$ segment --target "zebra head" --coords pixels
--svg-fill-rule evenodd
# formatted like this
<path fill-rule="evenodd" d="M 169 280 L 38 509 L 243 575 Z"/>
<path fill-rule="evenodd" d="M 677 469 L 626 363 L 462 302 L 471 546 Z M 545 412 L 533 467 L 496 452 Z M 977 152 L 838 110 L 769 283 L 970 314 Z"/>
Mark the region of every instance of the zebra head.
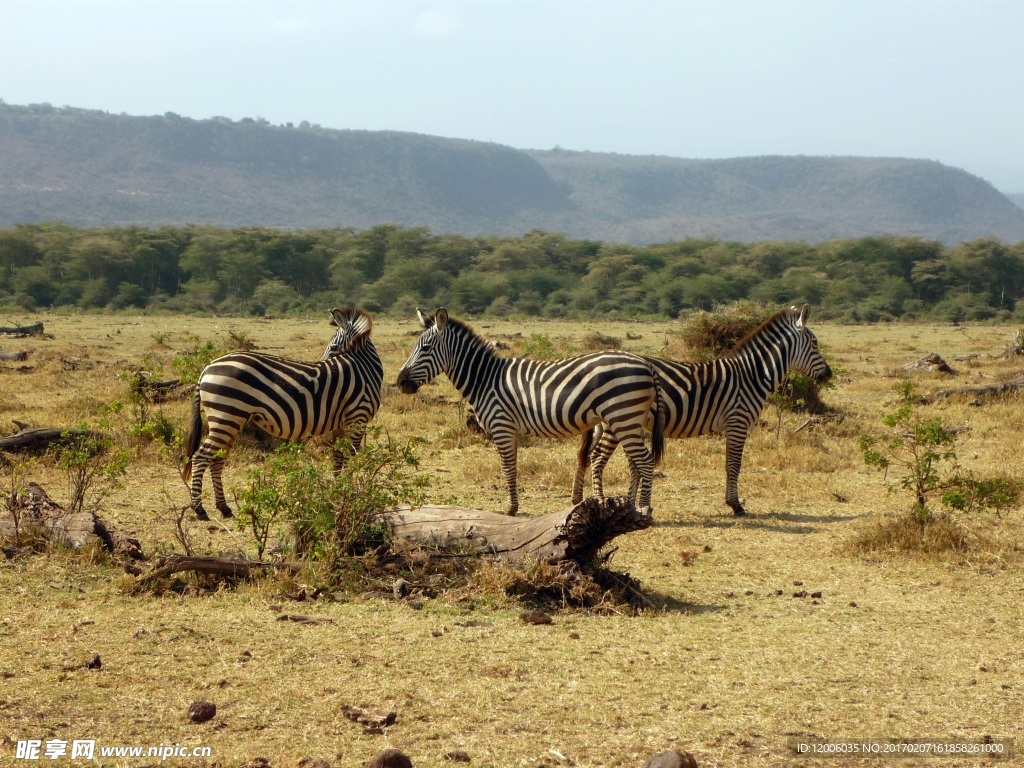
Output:
<path fill-rule="evenodd" d="M 372 321 L 369 315 L 361 310 L 350 307 L 342 309 L 336 308 L 330 311 L 332 325 L 336 326 L 337 330 L 322 355 L 321 360 L 326 360 L 337 355 L 349 353 L 359 342 L 369 334 L 372 328 Z"/>
<path fill-rule="evenodd" d="M 422 386 L 447 369 L 450 355 L 450 345 L 445 343 L 445 331 L 449 323 L 449 317 L 445 308 L 439 308 L 434 315 L 425 315 L 417 308 L 419 321 L 424 330 L 418 338 L 408 359 L 399 372 L 397 380 L 397 384 L 403 393 L 413 394 Z"/>
<path fill-rule="evenodd" d="M 790 316 L 796 318 L 793 326 L 796 332 L 793 341 L 790 363 L 791 367 L 805 374 L 819 384 L 826 382 L 832 377 L 832 371 L 819 349 L 817 337 L 806 325 L 810 312 L 810 306 L 806 304 L 801 308 L 791 307 Z"/>

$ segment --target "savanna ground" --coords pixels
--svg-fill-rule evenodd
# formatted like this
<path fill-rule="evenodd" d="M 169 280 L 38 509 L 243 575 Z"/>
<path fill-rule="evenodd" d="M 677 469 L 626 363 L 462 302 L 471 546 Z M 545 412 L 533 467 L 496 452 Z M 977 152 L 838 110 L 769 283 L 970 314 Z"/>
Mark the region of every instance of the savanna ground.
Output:
<path fill-rule="evenodd" d="M 700 766 L 804 765 L 786 746 L 789 737 L 978 739 L 1013 738 L 1024 749 L 1024 578 L 1018 553 L 1024 510 L 971 516 L 969 537 L 989 545 L 945 556 L 855 551 L 852 541 L 911 506 L 907 493 L 887 494 L 881 474 L 865 466 L 856 438 L 880 428 L 880 415 L 896 408 L 895 381 L 883 372 L 936 351 L 960 370 L 952 376 L 915 375 L 919 391 L 1005 380 L 1019 373 L 1024 363 L 997 358 L 1017 329 L 1004 326 L 836 326 L 812 322 L 831 362 L 844 371 L 824 398 L 839 415 L 798 429 L 807 417 L 769 408 L 748 443 L 739 491 L 751 515 L 737 520 L 724 504 L 724 442 L 720 437 L 671 442 L 654 490 L 656 526 L 620 538 L 611 565 L 640 579 L 654 606 L 639 613 L 561 611 L 548 626 L 525 625 L 517 617 L 524 607 L 499 595 L 442 595 L 421 605 L 359 597 L 286 605 L 298 582 L 272 578 L 198 593 L 132 594 L 117 567 L 67 553 L 0 559 L 0 764 L 15 764 L 15 742 L 24 739 L 96 739 L 98 744 L 211 746 L 210 764 L 239 765 L 263 755 L 274 766 L 294 766 L 305 756 L 356 766 L 388 746 L 404 750 L 417 766 L 446 766 L 445 753 L 463 749 L 480 766 L 638 766 L 653 753 L 676 748 L 694 753 Z M 332 331 L 323 319 L 273 320 L 111 316 L 43 316 L 52 339 L 0 340 L 3 350 L 29 349 L 29 372 L 0 371 L 0 417 L 61 427 L 95 419 L 101 406 L 126 395 L 118 372 L 132 365 L 163 366 L 195 336 L 227 346 L 229 330 L 244 334 L 266 352 L 317 359 Z M 410 397 L 388 387 L 377 422 L 396 437 L 424 436 L 423 467 L 433 477 L 431 496 L 485 509 L 504 508 L 496 452 L 463 427 L 465 412 L 446 379 Z M 188 500 L 175 463 L 153 444 L 135 445 L 125 484 L 105 501 L 102 514 L 119 528 L 135 531 L 148 554 L 175 548 L 168 510 Z M 1024 402 L 1011 395 L 975 408 L 962 398 L 920 408 L 960 428 L 960 458 L 979 473 L 1020 476 Z M 516 346 L 536 335 L 569 349 L 597 330 L 633 351 L 656 352 L 671 342 L 671 324 L 481 321 L 476 330 Z M 576 444 L 532 440 L 519 452 L 523 512 L 538 515 L 567 507 Z M 416 325 L 379 319 L 373 332 L 390 385 L 411 346 Z M 244 542 L 235 525 L 188 523 L 201 551 L 229 552 Z M 345 704 L 397 711 L 397 723 L 382 735 L 367 734 L 341 714 Z M 227 460 L 226 487 L 237 487 L 265 455 L 242 445 Z M 63 501 L 66 487 L 53 462 L 42 456 L 27 468 L 30 476 Z M 217 717 L 202 726 L 189 723 L 185 708 L 197 698 L 216 702 Z M 332 624 L 303 625 L 276 620 L 283 601 L 287 610 L 334 619 Z M 979 759 L 874 759 L 862 764 L 985 764 Z M 606 475 L 610 492 L 622 492 L 628 479 L 620 453 Z M 173 423 L 185 425 L 187 401 L 161 406 Z M 95 654 L 102 658 L 101 670 L 65 670 Z M 143 758 L 108 762 L 138 766 L 154 762 Z M 953 362 L 952 357 L 979 352 L 971 362 Z"/>

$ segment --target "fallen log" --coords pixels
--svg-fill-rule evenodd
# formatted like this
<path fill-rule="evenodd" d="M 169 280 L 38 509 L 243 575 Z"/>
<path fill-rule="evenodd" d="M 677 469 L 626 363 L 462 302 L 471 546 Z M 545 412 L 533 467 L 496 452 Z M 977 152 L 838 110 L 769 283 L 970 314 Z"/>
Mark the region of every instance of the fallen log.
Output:
<path fill-rule="evenodd" d="M 44 326 L 41 321 L 25 326 L 0 326 L 0 335 L 15 337 L 19 338 L 29 336 L 40 336 L 44 335 Z"/>
<path fill-rule="evenodd" d="M 52 545 L 76 549 L 97 542 L 110 553 L 133 560 L 145 560 L 139 541 L 116 530 L 91 511 L 71 512 L 49 497 L 45 489 L 33 482 L 27 482 L 23 489 L 7 500 L 7 512 L 0 517 L 0 537 L 17 541 L 22 535 L 39 534 Z"/>
<path fill-rule="evenodd" d="M 14 421 L 19 431 L 11 435 L 0 437 L 0 450 L 13 451 L 29 451 L 42 450 L 55 443 L 59 443 L 81 438 L 86 438 L 99 440 L 107 437 L 103 432 L 85 429 L 68 429 L 41 427 L 30 427 L 22 422 Z"/>
<path fill-rule="evenodd" d="M 19 351 L 13 352 L 6 352 L 0 351 L 0 360 L 17 361 L 23 361 L 27 358 L 28 352 L 23 350 Z"/>
<path fill-rule="evenodd" d="M 381 513 L 378 518 L 395 538 L 420 546 L 514 560 L 533 558 L 550 562 L 573 560 L 584 564 L 616 536 L 650 527 L 654 521 L 649 509 L 638 510 L 633 503 L 623 498 L 609 498 L 602 501 L 592 497 L 568 509 L 542 516 L 521 518 L 450 505 L 403 506 Z"/>
<path fill-rule="evenodd" d="M 962 396 L 967 396 L 977 399 L 996 396 L 1014 392 L 1024 391 L 1024 377 L 1019 377 L 1004 383 L 982 386 L 970 386 L 941 390 L 934 393 L 931 397 L 938 398 L 944 398 Z"/>
<path fill-rule="evenodd" d="M 931 353 L 917 361 L 891 369 L 884 374 L 888 377 L 896 377 L 912 371 L 921 370 L 925 370 L 931 373 L 940 373 L 955 374 L 956 372 L 941 356 L 935 353 Z"/>
<path fill-rule="evenodd" d="M 258 572 L 261 573 L 271 569 L 286 570 L 295 574 L 302 568 L 302 564 L 285 562 L 270 562 L 234 559 L 225 557 L 172 555 L 158 560 L 150 572 L 138 578 L 137 583 L 143 585 L 180 572 L 191 572 L 211 574 L 234 578 L 247 578 Z"/>

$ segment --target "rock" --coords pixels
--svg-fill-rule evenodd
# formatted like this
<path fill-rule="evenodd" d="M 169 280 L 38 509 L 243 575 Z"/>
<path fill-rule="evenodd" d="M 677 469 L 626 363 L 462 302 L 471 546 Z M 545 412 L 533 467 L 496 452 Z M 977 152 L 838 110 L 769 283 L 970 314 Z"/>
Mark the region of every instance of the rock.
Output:
<path fill-rule="evenodd" d="M 342 714 L 347 718 L 364 726 L 365 730 L 370 733 L 382 733 L 384 728 L 393 725 L 397 718 L 397 713 L 393 711 L 379 710 L 364 710 L 360 708 L 347 705 L 342 705 Z"/>
<path fill-rule="evenodd" d="M 408 595 L 410 590 L 408 582 L 405 579 L 399 578 L 394 581 L 392 591 L 395 599 L 400 599 Z"/>
<path fill-rule="evenodd" d="M 531 611 L 520 614 L 519 619 L 527 624 L 536 625 L 549 625 L 553 623 L 552 618 L 547 614 L 541 611 Z"/>
<path fill-rule="evenodd" d="M 463 750 L 453 750 L 444 753 L 443 757 L 446 760 L 454 762 L 471 762 L 471 759 L 467 752 Z"/>
<path fill-rule="evenodd" d="M 379 753 L 373 758 L 365 764 L 365 768 L 413 768 L 410 758 L 400 751 L 396 749 L 386 749 Z"/>
<path fill-rule="evenodd" d="M 677 750 L 671 750 L 653 756 L 644 763 L 642 768 L 697 768 L 697 763 L 694 757 L 688 752 L 681 752 Z"/>
<path fill-rule="evenodd" d="M 188 716 L 191 721 L 195 723 L 202 723 L 210 720 L 216 715 L 216 705 L 211 702 L 199 700 L 192 703 L 188 709 Z"/>
<path fill-rule="evenodd" d="M 324 759 L 320 758 L 314 758 L 308 756 L 300 758 L 297 764 L 297 768 L 332 768 L 331 763 Z"/>

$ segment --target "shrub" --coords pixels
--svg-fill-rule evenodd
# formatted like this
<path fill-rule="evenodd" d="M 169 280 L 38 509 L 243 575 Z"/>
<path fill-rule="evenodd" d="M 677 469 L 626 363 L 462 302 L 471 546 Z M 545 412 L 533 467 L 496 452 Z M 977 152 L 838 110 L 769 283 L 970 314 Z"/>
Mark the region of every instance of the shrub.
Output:
<path fill-rule="evenodd" d="M 55 458 L 58 466 L 65 475 L 68 491 L 67 509 L 72 514 L 96 510 L 109 493 L 120 485 L 120 479 L 127 473 L 128 454 L 126 450 L 115 446 L 111 437 L 101 432 L 74 436 L 65 434 L 63 443 L 55 449 Z M 80 425 L 81 430 L 86 430 L 86 425 Z"/>
<path fill-rule="evenodd" d="M 381 432 L 380 428 L 370 427 L 364 446 L 352 456 L 343 470 L 335 473 L 328 461 L 308 458 L 300 446 L 290 443 L 280 446 L 263 468 L 250 472 L 248 487 L 236 492 L 240 523 L 248 529 L 260 557 L 264 554 L 272 531 L 284 527 L 296 555 L 313 560 L 323 560 L 332 569 L 339 568 L 341 558 L 361 554 L 386 542 L 386 531 L 375 519 L 379 511 L 399 504 L 422 504 L 428 479 L 415 471 L 420 467 L 415 447 L 423 441 L 418 437 L 402 443 Z"/>
<path fill-rule="evenodd" d="M 884 435 L 861 435 L 859 443 L 866 464 L 883 472 L 889 492 L 908 491 L 914 501 L 904 518 L 882 524 L 877 532 L 862 539 L 860 545 L 870 542 L 893 545 L 900 549 L 918 549 L 929 551 L 967 548 L 967 539 L 954 514 L 967 515 L 977 511 L 992 510 L 996 515 L 1017 502 L 1020 490 L 1019 483 L 1003 477 L 980 478 L 961 465 L 957 453 L 957 432 L 946 427 L 938 416 L 925 420 L 914 412 L 914 389 L 912 381 L 904 380 L 898 386 L 900 401 L 898 408 L 883 417 L 882 422 L 887 429 Z M 889 480 L 890 468 L 900 474 L 895 480 Z M 935 500 L 942 506 L 942 511 L 935 511 Z"/>
<path fill-rule="evenodd" d="M 599 332 L 595 331 L 591 331 L 584 335 L 582 342 L 582 347 L 584 351 L 589 352 L 608 350 L 620 349 L 622 345 L 622 341 L 617 337 L 603 335 Z"/>
<path fill-rule="evenodd" d="M 683 347 L 687 357 L 697 360 L 712 360 L 720 357 L 764 322 L 778 309 L 774 306 L 752 301 L 739 301 L 731 304 L 718 306 L 712 311 L 701 310 L 689 313 L 681 319 L 680 328 L 671 334 Z M 682 355 L 672 354 L 677 357 Z"/>
<path fill-rule="evenodd" d="M 182 384 L 196 384 L 203 370 L 210 362 L 226 353 L 225 349 L 219 347 L 209 340 L 203 342 L 196 336 L 190 336 L 190 347 L 175 355 L 170 364 L 178 374 Z"/>

